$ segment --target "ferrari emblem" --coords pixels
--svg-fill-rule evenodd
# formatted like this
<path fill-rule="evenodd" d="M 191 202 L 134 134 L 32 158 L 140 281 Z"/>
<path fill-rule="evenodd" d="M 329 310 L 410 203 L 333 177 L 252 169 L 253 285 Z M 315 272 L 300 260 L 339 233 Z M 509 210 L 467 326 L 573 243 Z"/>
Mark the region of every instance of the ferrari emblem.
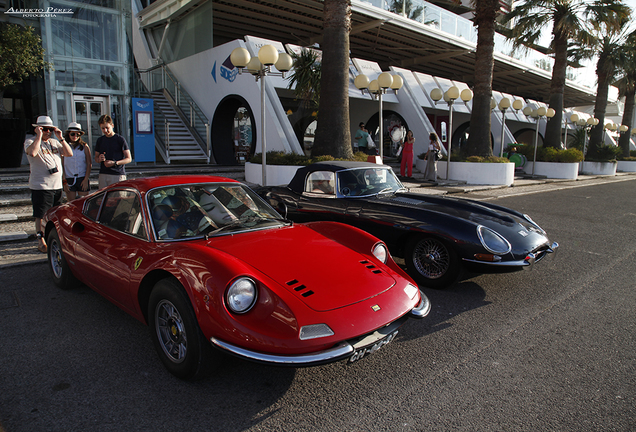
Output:
<path fill-rule="evenodd" d="M 135 262 L 134 265 L 134 270 L 137 270 L 140 266 L 143 260 L 143 258 L 142 257 L 138 257 Z"/>
<path fill-rule="evenodd" d="M 375 305 L 371 307 L 374 312 L 376 312 L 380 310 L 381 308 L 380 309 L 379 305 Z"/>

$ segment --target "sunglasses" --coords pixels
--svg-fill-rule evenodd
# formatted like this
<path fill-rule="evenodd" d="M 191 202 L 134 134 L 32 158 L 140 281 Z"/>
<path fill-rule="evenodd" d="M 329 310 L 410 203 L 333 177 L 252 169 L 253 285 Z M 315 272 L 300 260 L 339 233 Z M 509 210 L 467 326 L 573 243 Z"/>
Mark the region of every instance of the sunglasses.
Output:
<path fill-rule="evenodd" d="M 42 130 L 44 132 L 51 132 L 55 130 L 55 128 L 45 127 L 43 127 Z"/>
<path fill-rule="evenodd" d="M 70 132 L 69 135 L 70 136 L 74 137 L 77 136 L 81 136 L 81 133 L 77 132 Z"/>

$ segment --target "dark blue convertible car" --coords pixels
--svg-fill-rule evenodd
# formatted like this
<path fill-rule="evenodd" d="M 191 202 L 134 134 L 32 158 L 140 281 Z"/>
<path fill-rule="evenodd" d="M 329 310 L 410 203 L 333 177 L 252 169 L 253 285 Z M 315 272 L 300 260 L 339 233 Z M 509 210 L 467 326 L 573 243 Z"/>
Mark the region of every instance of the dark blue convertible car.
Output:
<path fill-rule="evenodd" d="M 411 193 L 404 187 L 389 166 L 363 162 L 319 162 L 299 169 L 287 187 L 263 187 L 257 192 L 287 218 L 299 222 L 326 220 L 340 222 L 361 228 L 384 241 L 393 255 L 404 259 L 408 272 L 421 285 L 436 288 L 443 288 L 455 282 L 463 269 L 479 273 L 506 272 L 531 266 L 558 248 L 558 244 L 549 242 L 546 232 L 527 215 L 498 205 L 459 198 L 433 196 Z"/>

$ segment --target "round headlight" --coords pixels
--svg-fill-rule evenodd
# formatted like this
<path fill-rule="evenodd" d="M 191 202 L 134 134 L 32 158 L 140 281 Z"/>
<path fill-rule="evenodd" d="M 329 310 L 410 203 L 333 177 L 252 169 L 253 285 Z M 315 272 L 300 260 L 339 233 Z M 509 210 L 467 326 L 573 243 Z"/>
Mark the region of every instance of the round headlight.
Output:
<path fill-rule="evenodd" d="M 257 291 L 255 283 L 249 278 L 244 277 L 239 279 L 238 279 L 231 284 L 227 291 L 226 300 L 227 307 L 233 312 L 239 314 L 245 313 L 251 309 L 255 303 L 257 298 Z"/>
<path fill-rule="evenodd" d="M 385 245 L 381 243 L 377 243 L 374 247 L 372 251 L 373 255 L 379 260 L 384 263 L 386 263 L 389 254 L 387 249 Z"/>
<path fill-rule="evenodd" d="M 480 225 L 477 229 L 479 238 L 481 242 L 485 249 L 494 254 L 501 255 L 508 253 L 511 249 L 510 243 L 503 237 L 499 234 L 492 230 L 486 227 Z"/>

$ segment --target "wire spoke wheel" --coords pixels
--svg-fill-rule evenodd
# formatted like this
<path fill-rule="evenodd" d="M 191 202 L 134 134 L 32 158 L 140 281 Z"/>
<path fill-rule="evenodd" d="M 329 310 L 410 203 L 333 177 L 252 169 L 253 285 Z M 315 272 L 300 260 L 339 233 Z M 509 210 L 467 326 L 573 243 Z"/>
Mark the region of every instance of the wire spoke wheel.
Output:
<path fill-rule="evenodd" d="M 434 279 L 444 276 L 450 267 L 451 263 L 450 255 L 447 248 L 440 242 L 434 239 L 429 238 L 419 242 L 414 250 L 413 257 L 413 262 L 419 273 L 429 278 Z"/>
<path fill-rule="evenodd" d="M 422 235 L 413 239 L 407 244 L 405 252 L 405 261 L 409 274 L 421 285 L 433 288 L 444 288 L 455 282 L 460 274 L 461 268 L 457 254 L 455 250 L 445 242 L 435 237 L 431 237 Z"/>

